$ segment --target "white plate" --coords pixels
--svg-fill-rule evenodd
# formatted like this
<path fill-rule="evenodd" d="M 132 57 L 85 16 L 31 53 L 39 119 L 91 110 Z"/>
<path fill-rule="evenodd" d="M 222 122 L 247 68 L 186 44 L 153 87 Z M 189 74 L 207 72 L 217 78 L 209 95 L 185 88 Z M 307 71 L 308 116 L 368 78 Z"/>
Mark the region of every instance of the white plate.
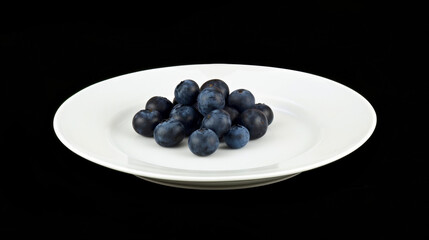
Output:
<path fill-rule="evenodd" d="M 275 182 L 289 178 L 299 173 L 325 165 L 343 157 L 361 146 L 372 134 L 376 125 L 376 114 L 369 102 L 356 92 L 345 86 L 323 77 L 296 71 L 270 67 L 229 64 L 203 64 L 168 67 L 142 71 L 116 77 L 92 85 L 80 91 L 65 101 L 56 112 L 54 119 L 54 129 L 61 142 L 75 153 L 97 164 L 127 173 L 136 175 L 147 180 L 171 186 L 202 189 L 226 189 L 258 186 Z M 274 120 L 267 132 L 262 138 L 251 141 L 242 149 L 234 150 L 228 149 L 223 142 L 215 153 L 207 157 L 199 157 L 192 154 L 188 148 L 186 139 L 176 148 L 164 148 L 156 144 L 153 138 L 145 138 L 134 132 L 131 123 L 133 115 L 145 106 L 146 101 L 153 96 L 164 96 L 172 100 L 175 86 L 183 79 L 193 79 L 199 84 L 214 78 L 223 79 L 229 86 L 231 91 L 240 88 L 248 89 L 254 94 L 256 101 L 268 104 L 274 110 Z"/>

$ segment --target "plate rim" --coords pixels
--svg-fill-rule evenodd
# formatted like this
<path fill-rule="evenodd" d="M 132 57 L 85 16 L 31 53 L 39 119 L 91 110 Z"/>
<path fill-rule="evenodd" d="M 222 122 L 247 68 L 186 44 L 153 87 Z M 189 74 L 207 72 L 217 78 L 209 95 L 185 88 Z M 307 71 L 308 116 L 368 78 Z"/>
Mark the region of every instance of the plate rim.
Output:
<path fill-rule="evenodd" d="M 83 158 L 99 165 L 130 174 L 142 176 L 150 178 L 162 179 L 175 181 L 204 182 L 235 181 L 278 177 L 308 171 L 326 165 L 342 158 L 353 152 L 364 144 L 372 135 L 377 125 L 377 115 L 374 108 L 368 100 L 359 93 L 351 88 L 343 84 L 321 76 L 301 71 L 284 68 L 268 66 L 247 64 L 223 63 L 205 63 L 201 64 L 188 64 L 146 69 L 120 75 L 97 82 L 83 88 L 66 99 L 59 107 L 55 113 L 53 120 L 53 125 L 54 131 L 59 140 L 70 150 L 74 153 Z M 365 134 L 361 139 L 351 146 L 337 154 L 318 162 L 300 167 L 289 169 L 279 170 L 275 170 L 267 172 L 244 174 L 245 175 L 201 176 L 183 175 L 167 174 L 130 168 L 116 165 L 90 155 L 74 147 L 61 132 L 59 126 L 59 116 L 64 109 L 72 100 L 75 96 L 89 88 L 107 81 L 133 74 L 146 71 L 167 69 L 167 68 L 208 66 L 209 65 L 222 65 L 235 66 L 254 67 L 269 68 L 279 70 L 283 70 L 292 71 L 305 74 L 310 75 L 327 80 L 341 87 L 346 89 L 360 98 L 369 110 L 372 121 L 370 126 Z"/>

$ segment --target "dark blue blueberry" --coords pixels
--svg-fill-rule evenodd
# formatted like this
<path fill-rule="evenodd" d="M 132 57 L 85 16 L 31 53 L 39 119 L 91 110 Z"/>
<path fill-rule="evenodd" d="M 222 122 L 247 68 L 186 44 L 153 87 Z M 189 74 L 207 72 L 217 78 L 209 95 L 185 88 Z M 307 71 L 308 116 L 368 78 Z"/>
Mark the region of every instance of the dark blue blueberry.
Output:
<path fill-rule="evenodd" d="M 252 108 L 254 108 L 260 110 L 264 113 L 267 118 L 268 122 L 268 126 L 269 125 L 272 123 L 274 116 L 274 114 L 271 108 L 267 105 L 263 103 L 257 103 L 259 104 L 255 104 Z"/>
<path fill-rule="evenodd" d="M 194 81 L 189 79 L 187 80 L 181 81 L 176 87 L 174 92 L 175 98 L 177 102 L 186 105 L 191 105 L 195 102 L 200 91 L 199 92 L 199 88 L 198 84 Z"/>
<path fill-rule="evenodd" d="M 207 81 L 201 86 L 200 90 L 202 90 L 209 87 L 216 87 L 221 91 L 225 98 L 226 100 L 229 95 L 229 88 L 227 84 L 222 80 L 218 79 L 212 79 Z"/>
<path fill-rule="evenodd" d="M 180 104 L 176 104 L 173 108 L 170 113 L 169 117 L 173 119 L 179 120 L 184 126 L 185 128 L 185 135 L 188 136 L 194 131 L 199 128 L 200 118 L 202 118 L 201 114 L 197 111 L 194 107 Z"/>
<path fill-rule="evenodd" d="M 180 121 L 173 119 L 167 119 L 156 126 L 153 133 L 155 141 L 160 145 L 164 147 L 171 147 L 175 146 L 181 142 L 184 139 L 185 135 L 185 129 L 183 125 Z"/>
<path fill-rule="evenodd" d="M 168 118 L 170 112 L 173 106 L 173 104 L 171 101 L 164 97 L 158 96 L 154 96 L 147 101 L 146 106 L 145 108 L 147 109 L 159 111 L 164 119 Z"/>
<path fill-rule="evenodd" d="M 132 121 L 132 125 L 134 129 L 137 133 L 146 137 L 152 137 L 154 128 L 162 121 L 162 117 L 160 113 L 160 112 L 152 110 L 144 109 L 146 110 L 141 110 L 135 114 Z"/>
<path fill-rule="evenodd" d="M 225 110 L 230 115 L 231 123 L 234 124 L 236 122 L 237 118 L 239 115 L 240 114 L 236 109 L 229 106 L 225 106 L 223 110 Z"/>
<path fill-rule="evenodd" d="M 240 114 L 238 121 L 238 123 L 242 125 L 247 128 L 250 134 L 250 140 L 256 139 L 261 137 L 266 133 L 268 126 L 268 121 L 264 113 L 261 111 L 257 109 L 247 109 Z"/>
<path fill-rule="evenodd" d="M 202 90 L 198 96 L 197 100 L 198 104 L 198 111 L 204 116 L 205 116 L 210 112 L 213 110 L 218 109 L 223 109 L 225 105 L 225 99 L 222 93 L 216 88 L 206 88 Z"/>
<path fill-rule="evenodd" d="M 217 149 L 219 145 L 219 140 L 215 132 L 209 129 L 205 128 L 201 128 L 197 130 L 196 130 L 189 136 L 188 141 L 188 146 L 192 153 L 199 156 L 207 156 L 215 152 Z"/>
<path fill-rule="evenodd" d="M 224 135 L 224 140 L 227 146 L 228 146 L 233 149 L 238 149 L 243 147 L 248 143 L 250 139 L 250 135 L 248 130 L 246 127 L 239 125 L 234 125 L 227 134 Z"/>
<path fill-rule="evenodd" d="M 229 114 L 224 110 L 220 109 L 215 109 L 205 116 L 203 119 L 201 127 L 210 129 L 214 131 L 217 135 L 220 138 L 230 130 L 231 126 L 231 122 Z"/>
<path fill-rule="evenodd" d="M 249 91 L 245 89 L 239 89 L 234 91 L 229 95 L 228 99 L 228 103 L 227 105 L 236 109 L 241 113 L 241 112 L 254 106 L 255 104 L 255 99 L 252 93 Z"/>

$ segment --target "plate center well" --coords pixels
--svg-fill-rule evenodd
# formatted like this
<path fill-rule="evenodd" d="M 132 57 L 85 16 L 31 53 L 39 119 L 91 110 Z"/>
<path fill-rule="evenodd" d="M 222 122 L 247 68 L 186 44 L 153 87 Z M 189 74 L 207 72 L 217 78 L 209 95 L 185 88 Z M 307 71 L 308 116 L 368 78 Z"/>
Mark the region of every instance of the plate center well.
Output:
<path fill-rule="evenodd" d="M 154 139 L 141 136 L 134 132 L 131 122 L 134 115 L 139 109 L 132 107 L 123 111 L 115 117 L 111 124 L 110 131 L 110 141 L 113 146 L 128 156 L 130 164 L 141 163 L 154 165 L 169 168 L 198 171 L 228 171 L 241 170 L 269 167 L 274 167 L 281 161 L 286 161 L 305 152 L 317 143 L 319 136 L 319 129 L 316 123 L 308 117 L 303 109 L 289 101 L 285 100 L 271 99 L 266 99 L 265 102 L 270 103 L 275 115 L 273 123 L 268 127 L 268 131 L 262 138 L 250 141 L 247 145 L 240 149 L 229 149 L 225 143 L 220 143 L 219 149 L 210 156 L 200 157 L 193 154 L 189 149 L 187 145 L 188 138 L 185 138 L 178 146 L 171 148 L 162 147 L 157 144 Z M 278 156 L 282 156 L 280 161 Z"/>

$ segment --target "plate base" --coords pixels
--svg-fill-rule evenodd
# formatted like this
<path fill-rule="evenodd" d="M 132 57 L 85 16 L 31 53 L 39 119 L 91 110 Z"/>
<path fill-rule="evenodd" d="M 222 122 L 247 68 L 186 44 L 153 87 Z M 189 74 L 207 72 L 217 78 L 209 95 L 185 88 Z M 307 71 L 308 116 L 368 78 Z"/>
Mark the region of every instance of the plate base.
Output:
<path fill-rule="evenodd" d="M 248 188 L 261 186 L 270 184 L 282 181 L 298 175 L 299 173 L 283 176 L 270 178 L 256 179 L 249 180 L 229 181 L 217 181 L 213 182 L 207 181 L 196 182 L 190 181 L 179 181 L 151 178 L 135 175 L 135 176 L 148 181 L 159 184 L 172 187 L 184 188 L 188 189 L 209 190 L 227 190 Z"/>

